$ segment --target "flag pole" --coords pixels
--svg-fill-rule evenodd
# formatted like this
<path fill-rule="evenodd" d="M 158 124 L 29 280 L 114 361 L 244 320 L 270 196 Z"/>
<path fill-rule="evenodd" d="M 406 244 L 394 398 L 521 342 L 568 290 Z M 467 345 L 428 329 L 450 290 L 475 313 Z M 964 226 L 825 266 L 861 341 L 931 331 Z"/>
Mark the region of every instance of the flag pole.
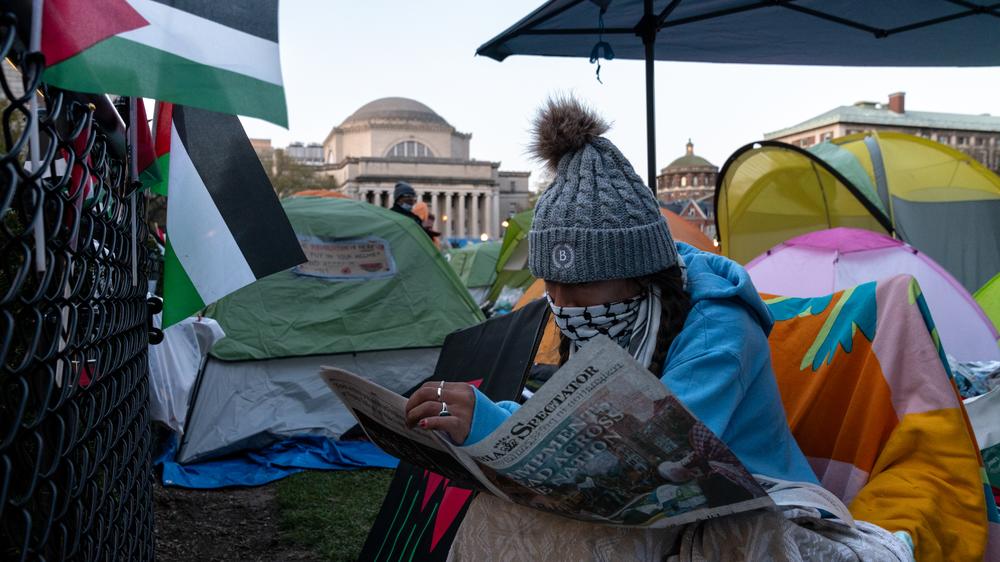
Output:
<path fill-rule="evenodd" d="M 129 147 L 130 191 L 129 199 L 131 220 L 131 243 L 130 247 L 132 271 L 132 286 L 138 286 L 137 243 L 137 214 L 136 194 L 138 190 L 137 147 L 138 138 L 137 129 L 137 100 L 136 96 L 129 96 L 129 120 L 128 137 Z"/>
<path fill-rule="evenodd" d="M 38 92 L 32 91 L 29 103 L 30 120 L 29 125 L 29 146 L 32 174 L 39 174 L 39 181 L 42 181 L 38 124 Z M 44 216 L 44 189 L 40 189 L 39 194 L 39 209 L 33 225 L 33 231 L 35 247 L 35 271 L 40 274 L 46 272 Z M 41 50 L 40 43 L 41 37 L 43 0 L 33 0 L 29 44 L 29 51 L 35 53 Z"/>

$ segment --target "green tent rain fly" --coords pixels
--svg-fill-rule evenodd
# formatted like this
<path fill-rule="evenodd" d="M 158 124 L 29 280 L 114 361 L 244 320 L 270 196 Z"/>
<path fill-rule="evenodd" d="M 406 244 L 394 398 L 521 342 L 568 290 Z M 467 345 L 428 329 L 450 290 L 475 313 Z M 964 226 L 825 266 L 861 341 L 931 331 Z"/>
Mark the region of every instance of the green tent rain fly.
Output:
<path fill-rule="evenodd" d="M 297 434 L 317 434 L 335 437 L 355 424 L 352 417 L 316 375 L 323 364 L 351 370 L 402 393 L 432 374 L 443 339 L 452 332 L 481 322 L 484 317 L 457 276 L 414 221 L 386 209 L 349 199 L 294 197 L 282 203 L 309 261 L 295 268 L 269 276 L 219 301 L 207 311 L 226 332 L 226 338 L 215 345 L 197 381 L 178 458 L 183 463 L 246 448 L 257 448 L 279 438 Z"/>

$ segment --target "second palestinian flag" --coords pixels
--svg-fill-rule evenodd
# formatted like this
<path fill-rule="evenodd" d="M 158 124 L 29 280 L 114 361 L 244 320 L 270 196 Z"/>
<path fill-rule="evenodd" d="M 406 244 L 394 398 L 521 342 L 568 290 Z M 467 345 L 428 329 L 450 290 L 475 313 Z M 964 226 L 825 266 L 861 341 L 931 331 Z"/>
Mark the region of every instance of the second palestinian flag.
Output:
<path fill-rule="evenodd" d="M 268 275 L 290 268 L 306 261 L 296 236 L 242 127 L 235 116 L 174 105 L 172 112 L 168 181 L 169 185 L 165 265 L 163 327 L 172 325 L 232 292 Z"/>
<path fill-rule="evenodd" d="M 148 184 L 144 183 L 144 187 L 148 188 L 154 193 L 164 196 L 168 196 L 168 180 L 170 141 L 171 136 L 173 104 L 168 102 L 157 102 L 154 111 L 152 141 L 155 163 L 159 171 L 160 176 L 158 181 L 153 181 Z"/>
<path fill-rule="evenodd" d="M 46 59 L 45 81 L 63 88 L 84 92 L 139 96 L 227 113 L 256 117 L 287 127 L 287 114 L 279 59 L 278 0 L 45 0 L 42 33 L 42 50 Z"/>

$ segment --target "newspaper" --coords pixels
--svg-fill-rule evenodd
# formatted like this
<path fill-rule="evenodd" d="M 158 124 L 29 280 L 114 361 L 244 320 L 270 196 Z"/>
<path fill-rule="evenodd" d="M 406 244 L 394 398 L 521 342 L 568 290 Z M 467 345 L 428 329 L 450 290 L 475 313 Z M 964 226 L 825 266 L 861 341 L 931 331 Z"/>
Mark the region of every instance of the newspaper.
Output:
<path fill-rule="evenodd" d="M 767 493 L 727 447 L 654 376 L 607 337 L 599 336 L 578 352 L 496 430 L 480 442 L 467 446 L 454 445 L 446 434 L 406 427 L 404 408 L 406 399 L 358 376 L 336 369 L 324 368 L 321 375 L 353 413 L 371 440 L 390 454 L 518 504 L 579 520 L 612 525 L 661 528 L 774 505 Z"/>

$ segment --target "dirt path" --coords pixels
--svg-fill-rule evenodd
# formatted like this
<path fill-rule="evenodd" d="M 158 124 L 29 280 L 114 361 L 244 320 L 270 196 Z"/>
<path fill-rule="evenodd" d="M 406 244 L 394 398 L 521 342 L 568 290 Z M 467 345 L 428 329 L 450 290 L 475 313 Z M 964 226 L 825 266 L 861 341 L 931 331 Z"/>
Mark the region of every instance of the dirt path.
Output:
<path fill-rule="evenodd" d="M 320 558 L 308 551 L 280 541 L 277 504 L 273 485 L 254 488 L 205 491 L 163 487 L 158 482 L 154 488 L 157 559 L 164 562 L 185 561 L 275 561 L 320 562 Z"/>

